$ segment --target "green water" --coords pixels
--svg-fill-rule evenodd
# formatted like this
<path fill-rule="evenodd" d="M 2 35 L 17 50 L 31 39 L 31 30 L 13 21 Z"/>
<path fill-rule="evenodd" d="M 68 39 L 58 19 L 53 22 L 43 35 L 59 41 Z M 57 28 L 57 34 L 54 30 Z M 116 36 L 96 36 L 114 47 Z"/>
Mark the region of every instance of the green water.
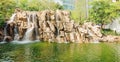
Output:
<path fill-rule="evenodd" d="M 120 62 L 120 44 L 114 43 L 106 43 L 90 44 L 75 44 L 71 43 L 65 44 L 49 43 L 39 43 L 23 44 L 13 44 L 7 43 L 9 44 L 0 44 L 0 62 L 6 62 L 4 61 L 9 62 Z"/>

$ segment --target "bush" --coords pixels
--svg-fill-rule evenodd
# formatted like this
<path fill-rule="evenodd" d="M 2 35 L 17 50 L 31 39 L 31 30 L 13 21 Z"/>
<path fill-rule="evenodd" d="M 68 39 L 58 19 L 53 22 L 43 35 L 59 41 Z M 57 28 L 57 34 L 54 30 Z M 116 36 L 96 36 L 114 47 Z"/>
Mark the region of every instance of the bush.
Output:
<path fill-rule="evenodd" d="M 116 2 L 116 3 L 111 2 L 108 0 L 96 0 L 91 3 L 92 9 L 91 7 L 89 16 L 90 18 L 89 17 L 90 21 L 92 21 L 98 24 L 103 24 L 101 25 L 108 23 L 112 21 L 112 19 L 113 19 L 119 16 L 120 14 L 120 5 L 119 7 L 120 2 Z"/>
<path fill-rule="evenodd" d="M 56 10 L 57 9 L 62 9 L 64 8 L 60 5 L 56 3 L 55 3 L 51 0 L 52 1 L 44 0 L 30 0 L 32 1 L 26 0 L 20 0 L 19 3 L 21 4 L 16 3 L 16 6 L 20 8 L 25 10 L 36 11 L 48 9 Z"/>
<path fill-rule="evenodd" d="M 4 27 L 3 26 L 5 22 L 2 20 L 0 20 L 0 27 Z"/>
<path fill-rule="evenodd" d="M 42 0 L 0 0 L 0 25 L 1 27 L 6 20 L 7 19 L 9 19 L 12 14 L 13 13 L 14 13 L 15 8 L 19 8 L 24 10 L 35 11 L 43 10 L 48 9 L 54 10 L 59 9 L 63 9 L 63 7 L 62 6 L 58 4 L 53 2 L 54 1 Z"/>
<path fill-rule="evenodd" d="M 114 31 L 109 29 L 102 29 L 101 32 L 103 35 L 118 35 L 119 37 L 120 34 L 118 34 Z"/>

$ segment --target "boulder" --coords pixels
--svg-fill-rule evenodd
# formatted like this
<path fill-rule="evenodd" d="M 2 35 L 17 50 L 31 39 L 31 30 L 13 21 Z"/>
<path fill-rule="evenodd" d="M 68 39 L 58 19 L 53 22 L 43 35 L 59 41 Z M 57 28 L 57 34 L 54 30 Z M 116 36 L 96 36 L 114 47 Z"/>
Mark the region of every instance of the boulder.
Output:
<path fill-rule="evenodd" d="M 6 40 L 10 41 L 12 39 L 10 38 L 11 36 L 13 40 L 15 37 L 16 36 L 16 39 L 18 39 L 18 38 L 22 40 L 25 36 L 25 34 L 28 30 L 29 34 L 33 34 L 31 36 L 27 35 L 27 36 L 31 38 L 28 39 L 32 40 L 30 39 L 37 40 L 35 39 L 39 40 L 51 42 L 56 42 L 61 43 L 68 42 L 85 43 L 89 43 L 103 40 L 104 41 L 116 41 L 120 40 L 120 38 L 119 37 L 111 36 L 104 36 L 104 38 L 100 31 L 101 30 L 100 26 L 97 25 L 91 22 L 86 22 L 81 25 L 78 25 L 80 24 L 74 22 L 74 20 L 71 20 L 70 16 L 70 12 L 69 11 L 61 10 L 57 10 L 55 11 L 51 10 L 35 11 L 23 11 L 19 9 L 16 9 L 15 14 L 16 12 L 16 15 L 14 19 L 14 22 L 12 23 L 10 23 L 8 28 L 5 29 L 7 29 L 7 33 L 8 37 L 6 37 Z M 14 34 L 17 34 L 15 33 L 14 32 L 15 26 L 19 27 L 18 28 L 18 36 Z M 0 39 L 4 36 L 1 36 L 0 34 Z M 4 31 L 3 29 L 2 33 Z M 30 30 L 31 30 L 33 31 L 29 31 Z M 3 35 L 3 33 L 1 34 Z"/>
<path fill-rule="evenodd" d="M 3 41 L 4 35 L 2 31 L 0 31 L 0 42 Z"/>
<path fill-rule="evenodd" d="M 4 39 L 4 41 L 9 42 L 13 41 L 12 37 L 10 36 L 5 36 Z"/>
<path fill-rule="evenodd" d="M 73 26 L 74 23 L 72 22 L 65 22 L 64 25 L 64 30 L 67 32 L 72 32 Z"/>

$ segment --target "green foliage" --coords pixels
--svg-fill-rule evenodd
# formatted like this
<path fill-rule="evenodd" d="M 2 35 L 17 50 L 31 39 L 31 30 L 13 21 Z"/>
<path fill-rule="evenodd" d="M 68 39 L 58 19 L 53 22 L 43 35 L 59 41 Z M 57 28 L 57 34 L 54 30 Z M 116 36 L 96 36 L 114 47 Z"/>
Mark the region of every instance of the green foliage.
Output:
<path fill-rule="evenodd" d="M 11 0 L 0 0 L 0 26 L 2 26 L 5 20 L 9 18 L 14 11 L 15 7 L 15 2 Z"/>
<path fill-rule="evenodd" d="M 59 9 L 63 9 L 63 7 L 62 6 L 58 4 L 53 2 L 54 1 L 49 0 L 51 1 L 45 0 L 0 0 L 0 27 L 2 25 L 5 20 L 6 22 L 6 19 L 9 19 L 12 14 L 13 13 L 14 13 L 15 8 L 19 8 L 25 10 L 36 11 L 48 9 L 53 10 Z"/>
<path fill-rule="evenodd" d="M 115 31 L 108 29 L 102 29 L 101 32 L 103 35 L 120 35 L 115 32 Z"/>
<path fill-rule="evenodd" d="M 77 22 L 79 22 L 79 23 L 83 23 L 86 18 L 86 3 L 85 3 L 86 1 L 85 0 L 78 0 L 78 2 L 75 3 L 75 7 L 74 10 L 71 10 L 71 18 Z M 79 2 L 80 1 L 80 2 Z"/>
<path fill-rule="evenodd" d="M 90 10 L 90 15 L 89 13 L 90 21 L 92 21 L 96 23 L 105 24 L 111 22 L 111 20 L 119 16 L 120 14 L 120 5 L 119 7 L 120 2 L 116 2 L 116 3 L 111 2 L 108 0 L 96 0 L 91 3 L 92 7 Z"/>
<path fill-rule="evenodd" d="M 0 27 L 2 27 L 5 22 L 6 21 L 0 20 Z"/>
<path fill-rule="evenodd" d="M 36 11 L 48 9 L 54 10 L 59 9 L 63 9 L 61 5 L 58 4 L 53 2 L 54 1 L 42 0 L 20 0 L 19 3 L 20 4 L 16 4 L 17 6 L 18 7 L 25 10 Z"/>

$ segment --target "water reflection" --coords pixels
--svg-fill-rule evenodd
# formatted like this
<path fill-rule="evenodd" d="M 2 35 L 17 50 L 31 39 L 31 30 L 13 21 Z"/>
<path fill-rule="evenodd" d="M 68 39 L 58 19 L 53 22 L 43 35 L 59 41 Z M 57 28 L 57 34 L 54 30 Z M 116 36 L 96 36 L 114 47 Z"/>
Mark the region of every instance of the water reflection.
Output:
<path fill-rule="evenodd" d="M 112 43 L 107 43 L 91 44 L 75 44 L 71 43 L 70 45 L 70 43 L 66 44 L 48 43 L 40 43 L 24 44 L 12 44 L 8 43 L 10 44 L 0 44 L 0 62 L 6 61 L 11 62 L 119 62 L 120 60 L 120 44 Z"/>

